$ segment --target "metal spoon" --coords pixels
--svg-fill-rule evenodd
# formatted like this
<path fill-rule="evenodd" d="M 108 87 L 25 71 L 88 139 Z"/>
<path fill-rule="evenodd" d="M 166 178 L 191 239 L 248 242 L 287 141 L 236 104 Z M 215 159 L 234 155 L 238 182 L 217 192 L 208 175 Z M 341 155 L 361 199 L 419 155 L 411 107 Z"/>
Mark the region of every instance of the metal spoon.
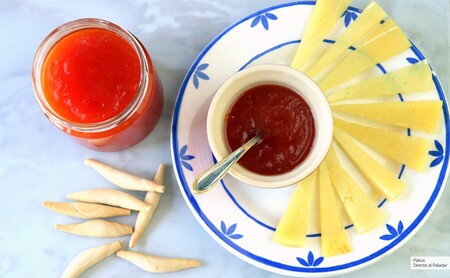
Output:
<path fill-rule="evenodd" d="M 197 176 L 193 183 L 193 191 L 196 193 L 203 193 L 207 191 L 213 187 L 228 171 L 246 152 L 260 140 L 260 138 L 257 134 L 256 136 L 237 149 L 229 155 L 219 162 L 213 165 Z"/>

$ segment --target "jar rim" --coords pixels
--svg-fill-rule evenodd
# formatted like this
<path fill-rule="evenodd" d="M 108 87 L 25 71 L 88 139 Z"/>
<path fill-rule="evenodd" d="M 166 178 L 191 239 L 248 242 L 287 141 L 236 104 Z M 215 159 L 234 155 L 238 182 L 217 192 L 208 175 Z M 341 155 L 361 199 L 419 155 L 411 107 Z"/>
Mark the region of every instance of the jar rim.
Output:
<path fill-rule="evenodd" d="M 132 33 L 116 24 L 106 20 L 95 18 L 81 18 L 62 24 L 47 35 L 38 48 L 33 60 L 32 69 L 32 81 L 35 96 L 40 107 L 43 112 L 50 121 L 59 128 L 68 131 L 72 130 L 84 133 L 94 133 L 106 131 L 112 129 L 133 115 L 143 101 L 149 85 L 149 72 L 150 68 L 148 60 L 142 45 Z M 49 104 L 45 98 L 41 82 L 41 73 L 43 64 L 50 50 L 61 40 L 65 37 L 75 32 L 86 29 L 92 29 L 97 28 L 111 31 L 120 36 L 132 46 L 138 57 L 140 65 L 140 75 L 139 84 L 135 95 L 129 104 L 121 112 L 114 116 L 103 121 L 92 123 L 82 123 L 70 121 L 58 114 Z"/>

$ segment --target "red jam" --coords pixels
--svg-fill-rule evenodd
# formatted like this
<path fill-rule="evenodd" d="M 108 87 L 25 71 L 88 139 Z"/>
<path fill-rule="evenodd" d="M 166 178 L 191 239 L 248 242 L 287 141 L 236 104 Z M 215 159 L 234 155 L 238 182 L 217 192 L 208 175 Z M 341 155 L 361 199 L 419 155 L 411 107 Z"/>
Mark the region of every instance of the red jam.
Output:
<path fill-rule="evenodd" d="M 138 55 L 131 45 L 120 36 L 112 31 L 96 28 L 77 31 L 68 35 L 59 41 L 51 50 L 46 58 L 42 73 L 42 85 L 45 97 L 55 112 L 69 121 L 79 123 L 98 123 L 114 117 L 125 109 L 130 103 L 136 94 L 139 85 L 141 69 Z"/>
<path fill-rule="evenodd" d="M 298 94 L 292 90 L 283 86 L 268 84 L 251 88 L 243 93 L 232 106 L 226 118 L 226 134 L 229 146 L 231 150 L 237 149 L 256 135 L 259 134 L 262 140 L 248 151 L 238 162 L 245 168 L 257 174 L 270 175 L 276 175 L 288 172 L 303 162 L 311 151 L 315 135 L 315 128 L 314 119 L 310 108 L 304 99 Z"/>
<path fill-rule="evenodd" d="M 88 148 L 100 151 L 118 151 L 139 143 L 154 129 L 161 115 L 163 104 L 163 91 L 160 80 L 149 56 L 142 44 L 132 34 L 112 23 L 99 19 L 79 19 L 62 25 L 48 36 L 38 49 L 33 64 L 33 84 L 38 102 L 44 113 L 54 125 Z"/>

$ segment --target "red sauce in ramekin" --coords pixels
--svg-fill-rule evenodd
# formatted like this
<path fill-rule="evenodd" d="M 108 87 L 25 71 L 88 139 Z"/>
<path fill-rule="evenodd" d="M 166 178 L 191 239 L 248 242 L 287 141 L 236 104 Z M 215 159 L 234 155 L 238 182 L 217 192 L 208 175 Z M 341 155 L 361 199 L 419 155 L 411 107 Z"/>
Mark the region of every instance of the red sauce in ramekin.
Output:
<path fill-rule="evenodd" d="M 259 143 L 251 148 L 238 162 L 245 168 L 255 173 L 265 175 L 276 175 L 289 172 L 303 162 L 311 151 L 315 137 L 315 122 L 310 107 L 300 95 L 289 88 L 283 86 L 271 84 L 266 84 L 253 87 L 243 92 L 232 106 L 226 117 L 225 129 L 229 147 L 233 151 L 258 134 L 262 139 Z"/>

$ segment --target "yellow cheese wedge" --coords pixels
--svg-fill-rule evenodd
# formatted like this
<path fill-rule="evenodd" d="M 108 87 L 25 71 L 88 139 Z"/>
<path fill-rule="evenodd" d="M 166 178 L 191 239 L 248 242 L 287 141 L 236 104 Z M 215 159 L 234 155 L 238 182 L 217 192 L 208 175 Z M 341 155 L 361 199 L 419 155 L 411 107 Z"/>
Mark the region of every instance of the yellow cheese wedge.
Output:
<path fill-rule="evenodd" d="M 362 173 L 368 180 L 387 200 L 392 201 L 404 190 L 405 184 L 400 180 L 396 176 L 368 154 L 368 153 L 355 143 L 355 141 L 347 134 L 337 127 L 334 127 L 334 138 Z"/>
<path fill-rule="evenodd" d="M 303 180 L 299 182 L 279 223 L 273 236 L 273 241 L 285 246 L 294 247 L 303 247 L 305 244 L 307 231 L 307 227 L 314 190 L 316 183 L 316 172 L 313 173 Z"/>
<path fill-rule="evenodd" d="M 425 60 L 420 62 L 386 74 L 364 80 L 351 86 L 349 86 L 327 97 L 329 102 L 334 102 L 344 100 L 360 98 L 380 97 L 384 96 L 393 95 L 399 93 L 403 94 L 407 93 L 432 91 L 435 87 L 432 78 L 432 73 L 429 65 Z"/>
<path fill-rule="evenodd" d="M 321 245 L 322 255 L 326 257 L 338 255 L 350 252 L 351 248 L 347 232 L 346 232 L 333 187 L 330 178 L 328 169 L 323 162 L 319 168 L 319 195 L 320 217 L 321 239 Z"/>
<path fill-rule="evenodd" d="M 375 29 L 371 31 L 367 34 L 353 46 L 356 48 L 360 48 L 376 39 L 381 36 L 382 36 L 387 33 L 392 31 L 395 29 L 400 28 L 392 18 L 387 18 L 382 24 L 378 25 Z"/>
<path fill-rule="evenodd" d="M 314 9 L 309 20 L 302 38 L 291 65 L 292 67 L 304 72 L 311 66 L 312 62 L 310 61 L 322 42 L 330 32 L 338 20 L 352 1 L 353 0 L 317 0 Z"/>
<path fill-rule="evenodd" d="M 370 119 L 389 124 L 421 131 L 431 133 L 435 132 L 442 113 L 442 101 L 410 101 L 406 102 L 390 102 L 374 103 L 333 105 L 331 106 L 332 110 L 344 112 Z"/>
<path fill-rule="evenodd" d="M 377 151 L 398 162 L 407 166 L 416 171 L 422 172 L 427 168 L 428 158 L 428 152 L 432 146 L 431 141 L 423 138 L 409 136 L 405 133 L 401 133 L 354 123 L 342 120 L 343 119 L 334 118 L 334 125 L 344 130 L 352 136 Z"/>
<path fill-rule="evenodd" d="M 358 48 L 341 62 L 319 83 L 319 87 L 325 92 L 352 79 L 361 73 L 381 62 L 386 60 L 410 48 L 411 47 L 411 43 L 400 28 L 397 26 L 394 28 L 390 28 L 386 31 L 375 37 L 362 43 Z M 394 20 L 388 19 L 385 23 L 381 25 L 379 29 L 390 22 Z"/>
<path fill-rule="evenodd" d="M 325 161 L 329 171 L 333 186 L 340 200 L 344 206 L 346 212 L 358 233 L 362 233 L 377 227 L 386 219 L 384 214 L 371 199 L 367 194 L 366 195 L 357 183 L 344 168 L 339 160 L 332 143 L 332 145 L 326 157 Z"/>
<path fill-rule="evenodd" d="M 372 30 L 380 25 L 380 21 L 384 19 L 387 15 L 385 11 L 375 2 L 371 2 L 358 17 L 344 32 L 336 41 L 320 58 L 307 73 L 308 76 L 314 79 L 316 76 L 328 67 L 330 67 L 335 60 L 344 53 L 355 43 Z"/>

